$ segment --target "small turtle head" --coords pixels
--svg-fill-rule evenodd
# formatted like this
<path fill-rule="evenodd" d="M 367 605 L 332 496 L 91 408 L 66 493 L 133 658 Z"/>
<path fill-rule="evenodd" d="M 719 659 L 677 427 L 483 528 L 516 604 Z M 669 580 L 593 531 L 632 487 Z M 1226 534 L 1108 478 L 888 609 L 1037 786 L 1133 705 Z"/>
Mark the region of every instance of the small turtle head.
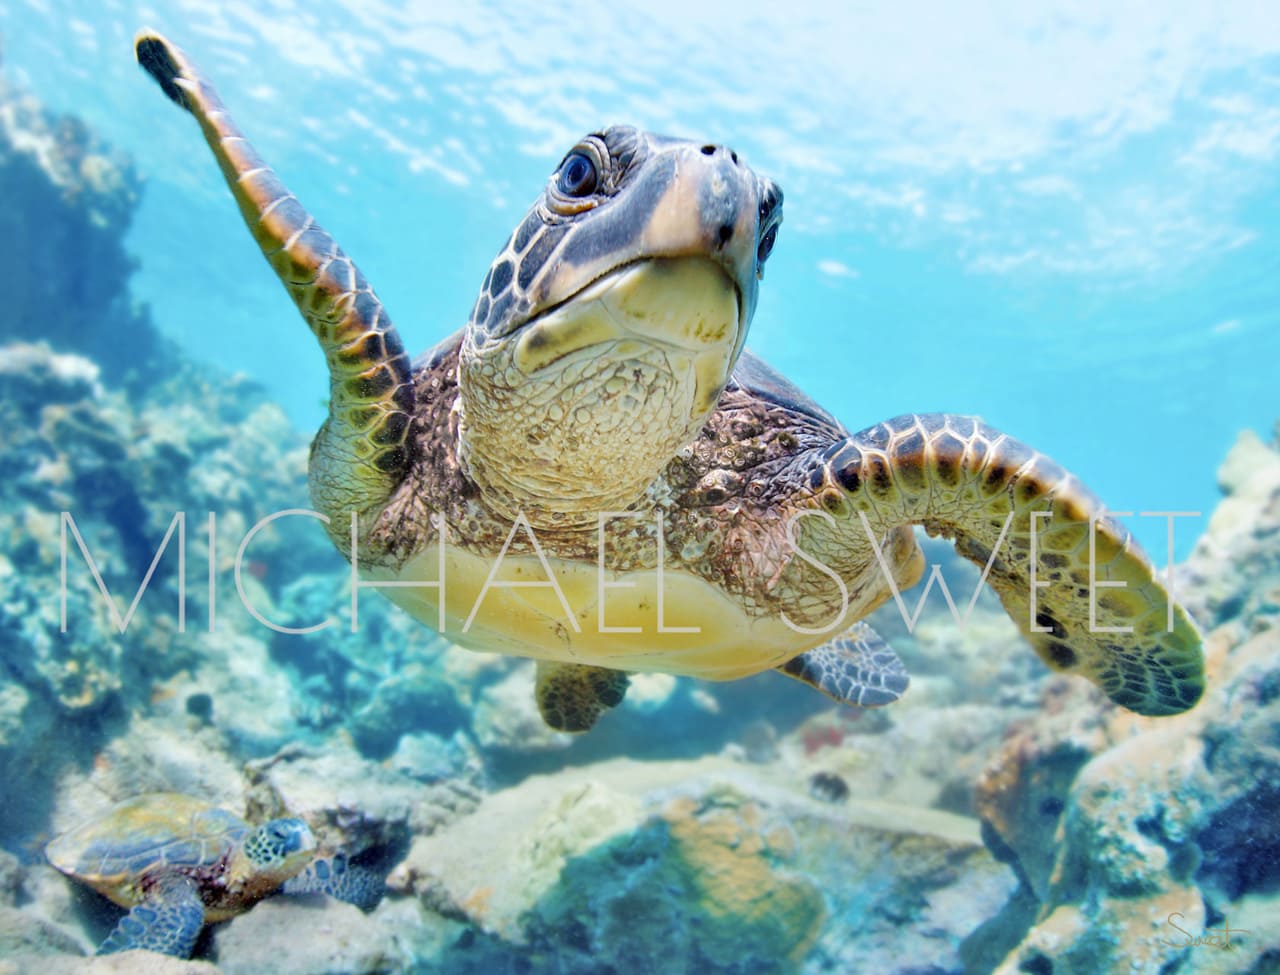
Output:
<path fill-rule="evenodd" d="M 465 334 L 460 360 L 462 461 L 492 503 L 512 514 L 522 510 L 534 523 L 594 520 L 594 512 L 633 502 L 680 447 L 691 440 L 711 413 L 742 349 L 756 302 L 758 284 L 781 222 L 781 192 L 772 181 L 759 177 L 728 148 L 655 136 L 626 126 L 587 136 L 569 151 L 490 269 Z"/>
<path fill-rule="evenodd" d="M 263 892 L 273 890 L 286 880 L 300 872 L 312 860 L 316 846 L 316 840 L 310 828 L 303 820 L 295 818 L 283 818 L 269 821 L 245 836 L 239 864 L 232 869 L 246 887 L 261 888 Z"/>

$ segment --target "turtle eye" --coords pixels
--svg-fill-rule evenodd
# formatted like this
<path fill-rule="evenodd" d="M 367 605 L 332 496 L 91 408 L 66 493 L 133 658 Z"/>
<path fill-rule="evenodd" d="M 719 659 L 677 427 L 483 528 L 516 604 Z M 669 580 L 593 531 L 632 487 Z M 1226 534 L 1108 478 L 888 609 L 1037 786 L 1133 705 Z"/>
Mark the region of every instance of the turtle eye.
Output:
<path fill-rule="evenodd" d="M 776 224 L 767 230 L 761 239 L 758 245 L 757 258 L 759 264 L 764 264 L 770 255 L 775 244 L 778 231 L 778 227 Z"/>
<path fill-rule="evenodd" d="M 580 198 L 588 196 L 595 192 L 598 184 L 598 175 L 595 162 L 584 152 L 574 151 L 567 156 L 560 167 L 557 182 L 557 189 L 566 196 Z"/>

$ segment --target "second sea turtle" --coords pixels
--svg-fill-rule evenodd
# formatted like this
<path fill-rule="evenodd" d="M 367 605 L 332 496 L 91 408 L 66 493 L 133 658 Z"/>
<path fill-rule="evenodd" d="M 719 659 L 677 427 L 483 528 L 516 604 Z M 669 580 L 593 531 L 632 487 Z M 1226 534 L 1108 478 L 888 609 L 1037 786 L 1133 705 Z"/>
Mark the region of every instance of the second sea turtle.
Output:
<path fill-rule="evenodd" d="M 368 910 L 380 900 L 383 884 L 378 874 L 349 863 L 343 855 L 318 859 L 315 838 L 305 821 L 295 818 L 274 819 L 254 829 L 238 816 L 196 798 L 176 793 L 149 793 L 126 800 L 53 840 L 46 848 L 47 859 L 59 871 L 90 886 L 120 906 L 131 908 L 99 948 L 99 955 L 140 948 L 188 958 L 204 924 L 229 919 L 282 888 L 287 893 L 324 893 Z"/>

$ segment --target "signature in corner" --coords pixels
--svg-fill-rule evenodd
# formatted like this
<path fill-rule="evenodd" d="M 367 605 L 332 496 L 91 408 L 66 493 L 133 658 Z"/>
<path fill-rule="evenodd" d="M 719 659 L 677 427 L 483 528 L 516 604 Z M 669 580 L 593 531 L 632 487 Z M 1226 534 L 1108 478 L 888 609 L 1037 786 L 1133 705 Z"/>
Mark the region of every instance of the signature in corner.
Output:
<path fill-rule="evenodd" d="M 1165 946 L 1182 948 L 1206 946 L 1228 951 L 1236 951 L 1237 945 L 1232 943 L 1231 936 L 1252 933 L 1246 929 L 1231 929 L 1228 921 L 1224 916 L 1221 928 L 1206 928 L 1202 935 L 1193 935 L 1181 926 L 1177 921 L 1185 921 L 1185 915 L 1175 912 L 1168 915 L 1167 924 L 1183 935 L 1182 940 L 1176 942 L 1159 939 Z"/>

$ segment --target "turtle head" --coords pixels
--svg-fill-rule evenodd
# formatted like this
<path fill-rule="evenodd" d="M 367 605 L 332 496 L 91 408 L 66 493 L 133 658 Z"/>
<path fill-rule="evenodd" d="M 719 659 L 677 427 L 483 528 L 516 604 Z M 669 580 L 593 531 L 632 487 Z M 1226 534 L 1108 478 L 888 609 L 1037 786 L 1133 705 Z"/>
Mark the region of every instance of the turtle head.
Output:
<path fill-rule="evenodd" d="M 461 458 L 489 502 L 511 517 L 522 511 L 534 525 L 594 522 L 596 512 L 625 507 L 638 497 L 678 449 L 694 438 L 715 405 L 743 348 L 764 266 L 781 221 L 781 192 L 773 182 L 758 176 L 725 147 L 660 137 L 625 126 L 586 136 L 568 152 L 488 272 L 464 337 L 460 356 Z"/>
<path fill-rule="evenodd" d="M 274 890 L 286 880 L 303 870 L 312 859 L 316 848 L 316 840 L 307 823 L 298 818 L 282 818 L 270 821 L 249 832 L 229 868 L 231 882 L 240 885 L 251 895 L 261 896 Z"/>

